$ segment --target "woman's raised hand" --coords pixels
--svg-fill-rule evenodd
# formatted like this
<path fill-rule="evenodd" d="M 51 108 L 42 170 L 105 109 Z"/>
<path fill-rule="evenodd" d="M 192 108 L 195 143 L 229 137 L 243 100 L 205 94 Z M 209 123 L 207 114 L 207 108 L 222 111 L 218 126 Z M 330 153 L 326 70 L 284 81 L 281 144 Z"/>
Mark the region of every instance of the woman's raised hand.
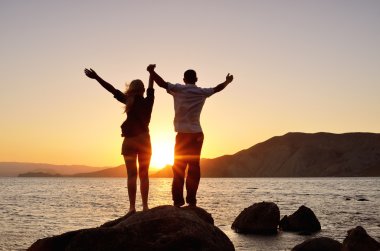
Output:
<path fill-rule="evenodd" d="M 150 72 L 154 71 L 154 70 L 156 66 L 155 64 L 151 64 L 147 67 L 147 71 Z"/>
<path fill-rule="evenodd" d="M 86 68 L 84 71 L 87 77 L 94 79 L 96 79 L 98 76 L 96 72 L 92 69 L 91 68 L 89 69 Z"/>

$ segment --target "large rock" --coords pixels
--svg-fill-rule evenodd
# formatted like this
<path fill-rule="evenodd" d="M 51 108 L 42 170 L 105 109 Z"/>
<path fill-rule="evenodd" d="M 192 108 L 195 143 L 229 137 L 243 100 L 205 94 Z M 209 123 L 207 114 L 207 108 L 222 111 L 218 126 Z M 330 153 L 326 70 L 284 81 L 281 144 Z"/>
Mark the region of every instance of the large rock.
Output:
<path fill-rule="evenodd" d="M 111 251 L 125 250 L 132 251 L 148 251 L 152 250 L 159 251 L 170 250 L 197 251 L 201 250 L 210 251 L 233 251 L 234 247 L 232 243 L 226 235 L 219 229 L 203 219 L 210 219 L 211 215 L 199 208 L 179 208 L 171 206 L 160 206 L 144 212 L 138 212 L 131 215 L 127 215 L 115 220 L 108 222 L 97 228 L 85 229 L 75 231 L 52 237 L 41 239 L 35 242 L 28 250 L 31 251 L 48 251 L 52 250 L 57 251 L 87 250 L 96 251 L 104 250 Z"/>
<path fill-rule="evenodd" d="M 341 251 L 342 245 L 341 243 L 337 241 L 327 237 L 318 237 L 320 238 L 315 238 L 307 240 L 293 247 L 292 251 Z"/>
<path fill-rule="evenodd" d="M 289 231 L 300 232 L 304 234 L 307 234 L 319 231 L 321 230 L 321 226 L 319 221 L 313 211 L 309 208 L 305 206 L 301 206 L 298 210 L 291 215 L 289 216 L 285 215 L 281 220 L 279 225 L 281 230 L 285 231 Z"/>
<path fill-rule="evenodd" d="M 232 225 L 232 229 L 239 233 L 265 234 L 276 234 L 280 218 L 280 211 L 278 207 L 275 203 L 271 202 L 263 202 L 259 203 L 256 203 L 249 207 L 244 209 L 238 216 L 235 220 Z"/>
<path fill-rule="evenodd" d="M 214 218 L 213 220 L 212 215 L 205 210 L 199 207 L 187 206 L 183 207 L 181 209 L 193 212 L 194 213 L 203 220 L 213 225 L 214 225 Z"/>
<path fill-rule="evenodd" d="M 344 239 L 343 243 L 343 247 L 342 251 L 376 251 L 380 250 L 380 243 L 376 241 L 376 240 L 369 236 L 364 228 L 360 226 L 357 226 L 357 227 L 348 231 L 348 236 Z"/>

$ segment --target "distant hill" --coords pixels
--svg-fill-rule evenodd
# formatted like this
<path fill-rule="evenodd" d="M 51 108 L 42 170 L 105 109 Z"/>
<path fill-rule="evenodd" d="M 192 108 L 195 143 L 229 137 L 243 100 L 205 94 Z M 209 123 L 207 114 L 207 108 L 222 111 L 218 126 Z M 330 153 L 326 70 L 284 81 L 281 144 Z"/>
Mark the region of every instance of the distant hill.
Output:
<path fill-rule="evenodd" d="M 370 133 L 346 133 L 342 134 L 322 133 L 309 134 L 305 133 L 289 133 L 282 136 L 277 136 L 232 155 L 228 155 L 212 159 L 202 159 L 201 163 L 202 177 L 323 177 L 380 176 L 380 134 Z M 170 166 L 153 175 L 155 177 L 171 177 Z"/>
<path fill-rule="evenodd" d="M 34 163 L 12 162 L 0 162 L 0 176 L 10 176 L 8 177 L 17 176 L 20 174 L 29 173 L 36 173 L 55 174 L 68 175 L 72 175 L 76 173 L 88 172 L 92 172 L 104 169 L 106 167 L 94 167 L 82 165 L 56 165 L 41 163 Z"/>
<path fill-rule="evenodd" d="M 72 175 L 70 176 L 73 177 L 127 177 L 127 172 L 125 166 L 126 165 L 121 165 L 113 168 L 109 168 L 95 172 L 85 173 L 80 173 Z M 151 168 L 150 169 L 149 171 L 151 176 L 156 172 L 155 169 Z M 166 166 L 167 169 L 165 170 L 170 170 L 171 173 L 171 166 Z M 170 169 L 167 168 L 170 167 Z"/>
<path fill-rule="evenodd" d="M 58 174 L 54 174 L 42 172 L 26 172 L 28 173 L 23 173 L 18 175 L 18 177 L 62 177 L 62 175 Z"/>
<path fill-rule="evenodd" d="M 126 177 L 127 175 L 125 165 L 121 165 L 116 167 L 104 169 L 99 171 L 87 173 L 80 173 L 72 175 L 72 177 Z"/>
<path fill-rule="evenodd" d="M 123 178 L 127 177 L 127 173 L 126 170 L 125 165 L 118 165 L 120 166 L 110 168 L 102 169 L 98 171 L 92 172 L 74 173 L 73 175 L 72 173 L 66 174 L 61 174 L 56 172 L 52 172 L 51 170 L 40 171 L 36 170 L 28 172 L 19 173 L 17 176 L 20 177 L 123 177 Z M 155 172 L 153 168 L 152 168 L 150 172 Z"/>
<path fill-rule="evenodd" d="M 349 177 L 372 176 L 380 177 L 380 134 L 372 133 L 346 133 L 342 134 L 324 133 L 309 134 L 305 133 L 288 133 L 282 136 L 277 136 L 232 155 L 227 155 L 212 159 L 201 159 L 201 167 L 202 177 Z M 126 177 L 125 165 L 104 169 L 90 167 L 80 166 L 59 166 L 40 164 L 45 168 L 55 171 L 51 172 L 40 171 L 36 168 L 37 172 L 43 172 L 45 176 L 52 174 L 61 174 L 73 177 Z M 172 177 L 171 165 L 155 173 L 151 173 L 150 177 Z M 2 168 L 2 163 L 0 163 L 0 175 Z M 15 171 L 21 171 L 16 166 Z M 71 172 L 78 169 L 76 173 Z M 29 168 L 26 172 L 31 172 Z M 82 167 L 81 171 L 78 167 Z"/>

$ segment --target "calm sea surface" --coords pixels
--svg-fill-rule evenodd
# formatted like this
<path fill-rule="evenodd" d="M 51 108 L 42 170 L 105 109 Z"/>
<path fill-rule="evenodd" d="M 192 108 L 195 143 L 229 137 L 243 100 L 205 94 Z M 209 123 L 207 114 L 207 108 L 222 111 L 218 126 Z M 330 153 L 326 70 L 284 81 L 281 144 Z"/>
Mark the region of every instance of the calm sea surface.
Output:
<path fill-rule="evenodd" d="M 216 225 L 227 234 L 234 244 L 236 251 L 251 250 L 289 250 L 295 245 L 310 237 L 327 236 L 342 241 L 346 235 L 346 231 L 358 225 L 362 225 L 370 235 L 380 241 L 380 178 L 222 178 L 202 178 L 198 193 L 198 204 L 212 214 Z M 126 183 L 126 179 L 118 178 L 0 178 L 0 250 L 23 250 L 30 246 L 37 239 L 62 233 L 68 231 L 84 228 L 95 227 L 109 220 L 122 216 L 126 213 L 128 203 Z M 312 209 L 320 220 L 322 227 L 322 232 L 312 236 L 301 236 L 291 233 L 280 233 L 276 236 L 268 237 L 235 234 L 230 228 L 233 221 L 242 210 L 256 202 L 271 201 L 278 204 L 282 216 L 293 213 L 300 205 L 306 205 Z M 167 204 L 171 204 L 171 179 L 150 179 L 150 207 Z M 141 197 L 138 196 L 138 210 L 141 210 Z"/>

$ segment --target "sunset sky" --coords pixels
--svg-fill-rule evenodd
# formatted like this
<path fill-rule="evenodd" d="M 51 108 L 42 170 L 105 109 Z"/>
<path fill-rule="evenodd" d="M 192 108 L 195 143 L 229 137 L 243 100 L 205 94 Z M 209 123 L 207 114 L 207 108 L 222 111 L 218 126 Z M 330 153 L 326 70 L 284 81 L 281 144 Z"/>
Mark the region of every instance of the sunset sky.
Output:
<path fill-rule="evenodd" d="M 0 0 L 0 117 L 0 161 L 32 162 L 58 164 L 80 164 L 98 166 L 113 166 L 122 164 L 120 126 L 125 119 L 122 105 L 95 81 L 87 78 L 83 72 L 84 68 L 93 68 L 99 75 L 124 92 L 126 82 L 140 77 L 146 84 L 149 77 L 145 67 L 151 63 L 157 64 L 156 71 L 167 81 L 174 83 L 182 81 L 184 71 L 191 68 L 197 71 L 200 87 L 212 87 L 224 81 L 228 72 L 234 75 L 234 80 L 226 89 L 207 100 L 202 113 L 201 122 L 205 135 L 202 157 L 211 158 L 234 153 L 272 137 L 290 132 L 380 132 L 380 0 L 298 0 L 186 1 L 170 0 L 76 1 L 41 0 L 27 1 Z M 172 121 L 174 116 L 173 99 L 162 89 L 156 86 L 156 97 L 150 126 L 154 155 L 151 165 L 159 165 L 172 159 L 175 134 Z"/>

